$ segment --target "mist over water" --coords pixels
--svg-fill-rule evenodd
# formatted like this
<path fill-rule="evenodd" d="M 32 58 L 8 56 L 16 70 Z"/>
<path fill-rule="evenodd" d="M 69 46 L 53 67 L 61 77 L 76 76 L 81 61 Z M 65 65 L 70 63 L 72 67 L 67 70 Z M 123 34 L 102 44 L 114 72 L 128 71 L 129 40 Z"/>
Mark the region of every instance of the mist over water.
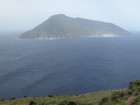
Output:
<path fill-rule="evenodd" d="M 127 37 L 109 38 L 87 38 L 58 40 L 48 41 L 44 40 L 20 39 L 18 33 L 11 33 L 7 35 L 2 33 L 4 35 L 0 35 L 0 98 L 9 98 L 15 96 L 15 97 L 32 96 L 45 96 L 51 94 L 79 94 L 98 91 L 101 90 L 125 88 L 130 80 L 140 79 L 140 47 L 139 49 L 140 43 L 140 37 L 137 35 Z"/>

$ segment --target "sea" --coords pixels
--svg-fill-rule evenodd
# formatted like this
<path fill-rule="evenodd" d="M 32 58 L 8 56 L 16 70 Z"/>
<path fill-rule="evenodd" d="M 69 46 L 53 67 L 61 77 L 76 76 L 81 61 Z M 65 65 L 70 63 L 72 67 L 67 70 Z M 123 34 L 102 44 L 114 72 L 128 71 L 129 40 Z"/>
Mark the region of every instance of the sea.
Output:
<path fill-rule="evenodd" d="M 51 40 L 26 39 L 19 39 L 20 33 L 18 32 L 11 32 L 7 33 L 3 32 L 4 33 L 0 33 L 0 99 L 7 99 L 13 97 L 19 97 L 30 96 L 34 97 L 52 95 L 74 95 L 90 93 L 99 91 L 119 89 L 126 88 L 129 82 L 140 78 L 140 34 L 136 34 L 128 36 L 119 37 L 95 38 L 83 38 Z"/>

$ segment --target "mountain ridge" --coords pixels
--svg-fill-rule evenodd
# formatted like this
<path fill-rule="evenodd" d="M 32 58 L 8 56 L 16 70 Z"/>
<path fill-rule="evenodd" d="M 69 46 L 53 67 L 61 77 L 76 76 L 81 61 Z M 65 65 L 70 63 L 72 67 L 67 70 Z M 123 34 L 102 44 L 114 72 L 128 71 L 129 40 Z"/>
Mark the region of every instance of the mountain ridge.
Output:
<path fill-rule="evenodd" d="M 42 23 L 31 30 L 28 31 L 23 33 L 20 37 L 23 38 L 32 38 L 49 39 L 60 39 L 67 38 L 84 37 L 116 37 L 122 35 L 126 35 L 130 34 L 129 32 L 114 24 L 105 22 L 98 21 L 81 18 L 78 17 L 76 18 L 69 17 L 63 14 L 57 14 L 52 16 L 48 19 Z"/>

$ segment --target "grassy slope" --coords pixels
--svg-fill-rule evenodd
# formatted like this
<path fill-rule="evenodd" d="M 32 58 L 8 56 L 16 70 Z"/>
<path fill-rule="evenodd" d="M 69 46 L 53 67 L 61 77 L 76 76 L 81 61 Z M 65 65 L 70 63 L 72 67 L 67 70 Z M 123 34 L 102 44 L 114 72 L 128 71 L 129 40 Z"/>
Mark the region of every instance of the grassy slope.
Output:
<path fill-rule="evenodd" d="M 44 103 L 46 104 L 44 105 L 57 105 L 63 101 L 73 101 L 79 104 L 80 105 L 98 105 L 99 101 L 104 97 L 110 96 L 113 92 L 114 91 L 101 91 L 101 92 L 86 94 L 74 96 L 61 96 L 45 97 L 39 97 L 33 98 L 29 97 L 17 99 L 11 100 L 0 101 L 0 105 L 29 105 L 30 102 L 33 101 L 39 104 Z"/>
<path fill-rule="evenodd" d="M 93 93 L 80 95 L 66 96 L 57 96 L 39 97 L 34 98 L 30 97 L 22 98 L 18 99 L 14 99 L 14 98 L 11 100 L 0 101 L 0 105 L 140 105 L 140 80 L 138 80 L 130 82 L 127 89 L 116 90 L 110 91 L 104 91 Z M 37 104 L 30 104 L 32 101 L 36 103 Z"/>

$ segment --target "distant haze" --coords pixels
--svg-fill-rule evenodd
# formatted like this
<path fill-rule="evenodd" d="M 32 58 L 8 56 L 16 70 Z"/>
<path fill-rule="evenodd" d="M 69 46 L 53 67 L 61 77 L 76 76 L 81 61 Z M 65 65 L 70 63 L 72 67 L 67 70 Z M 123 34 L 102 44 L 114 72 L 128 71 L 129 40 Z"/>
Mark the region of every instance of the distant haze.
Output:
<path fill-rule="evenodd" d="M 72 17 L 81 17 L 89 19 L 102 21 L 109 22 L 113 23 L 122 27 L 127 30 L 132 31 L 140 31 L 140 20 L 139 22 L 140 16 L 140 12 L 139 14 L 140 8 L 140 0 L 0 0 L 0 31 L 25 31 L 33 28 L 47 19 L 51 16 L 55 14 L 61 14 L 59 13 L 65 14 Z"/>

